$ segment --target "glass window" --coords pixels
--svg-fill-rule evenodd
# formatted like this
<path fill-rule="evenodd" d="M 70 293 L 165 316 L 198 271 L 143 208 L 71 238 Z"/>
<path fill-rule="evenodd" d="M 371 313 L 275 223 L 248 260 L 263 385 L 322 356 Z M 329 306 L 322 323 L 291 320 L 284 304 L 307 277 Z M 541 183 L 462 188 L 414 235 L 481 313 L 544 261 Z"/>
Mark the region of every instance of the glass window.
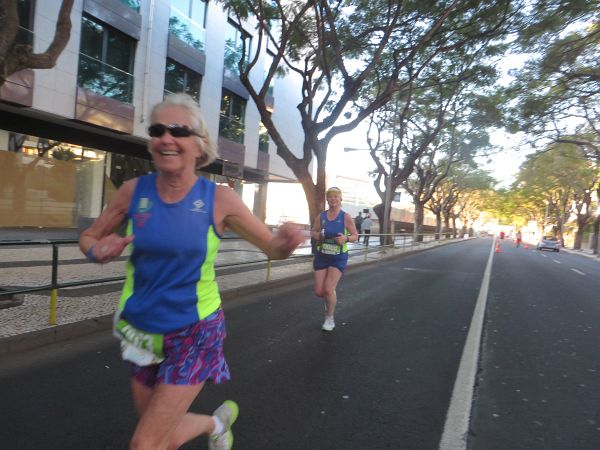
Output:
<path fill-rule="evenodd" d="M 0 151 L 0 198 L 5 199 L 0 205 L 0 227 L 46 227 L 77 228 L 83 219 L 97 217 L 101 211 L 101 205 L 105 168 L 106 153 L 100 150 L 34 136 L 13 133 L 0 130 L 1 134 L 7 133 L 10 151 Z"/>
<path fill-rule="evenodd" d="M 82 20 L 82 26 L 78 78 L 78 85 L 82 87 L 107 97 L 113 98 L 122 102 L 131 103 L 133 99 L 133 63 L 135 40 L 108 26 L 84 16 Z"/>
<path fill-rule="evenodd" d="M 204 27 L 205 23 L 206 11 L 206 2 L 197 0 L 197 1 L 192 2 L 191 8 L 190 17 L 194 22 L 203 27 Z"/>
<path fill-rule="evenodd" d="M 185 15 L 189 16 L 190 8 L 190 0 L 171 0 L 171 6 L 176 9 L 181 13 Z"/>
<path fill-rule="evenodd" d="M 106 44 L 106 62 L 116 68 L 126 72 L 130 72 L 132 65 L 133 45 L 131 45 L 131 38 L 115 30 L 107 29 L 106 36 L 107 37 Z"/>
<path fill-rule="evenodd" d="M 225 31 L 225 44 L 224 61 L 225 69 L 231 73 L 232 75 L 239 76 L 238 64 L 243 55 L 244 47 L 244 39 L 246 44 L 245 52 L 244 65 L 248 64 L 250 57 L 251 39 L 249 35 L 241 30 L 232 23 L 228 22 Z"/>
<path fill-rule="evenodd" d="M 100 60 L 102 59 L 103 36 L 104 30 L 102 26 L 84 17 L 82 19 L 81 42 L 81 53 L 93 58 Z"/>
<path fill-rule="evenodd" d="M 165 86 L 164 88 L 165 94 L 183 92 L 188 94 L 198 101 L 200 95 L 201 75 L 174 61 L 167 58 L 165 77 Z"/>
<path fill-rule="evenodd" d="M 259 151 L 265 152 L 268 153 L 269 147 L 269 136 L 268 132 L 266 128 L 262 122 L 260 122 L 259 127 L 259 148 L 258 146 Z"/>
<path fill-rule="evenodd" d="M 138 12 L 140 11 L 140 0 L 120 0 L 121 3 L 130 8 Z"/>
<path fill-rule="evenodd" d="M 34 0 L 18 0 L 17 9 L 19 21 L 19 25 L 15 41 L 18 44 L 33 44 L 33 20 Z"/>
<path fill-rule="evenodd" d="M 244 126 L 245 118 L 246 100 L 239 96 L 234 94 L 224 88 L 222 95 L 219 135 L 232 140 L 235 142 L 243 143 L 244 139 Z"/>
<path fill-rule="evenodd" d="M 169 21 L 169 33 L 199 51 L 204 51 L 206 35 L 206 31 L 204 27 L 206 15 L 206 2 L 202 0 L 171 0 L 171 9 Z"/>

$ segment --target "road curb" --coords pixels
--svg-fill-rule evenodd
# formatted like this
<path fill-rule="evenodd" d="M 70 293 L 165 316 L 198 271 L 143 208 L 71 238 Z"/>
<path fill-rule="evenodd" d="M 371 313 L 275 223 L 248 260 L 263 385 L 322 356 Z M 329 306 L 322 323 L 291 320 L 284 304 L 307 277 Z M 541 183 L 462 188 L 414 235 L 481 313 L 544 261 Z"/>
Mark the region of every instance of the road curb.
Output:
<path fill-rule="evenodd" d="M 113 321 L 113 314 L 110 314 L 66 324 L 61 324 L 43 329 L 17 335 L 0 338 L 0 356 L 5 354 L 21 352 L 35 349 L 47 345 L 111 329 Z M 223 301 L 231 300 L 242 296 L 249 295 L 263 291 L 285 286 L 291 284 L 312 279 L 313 273 L 309 273 L 296 275 L 276 280 L 269 281 L 232 289 L 224 290 L 221 295 Z"/>

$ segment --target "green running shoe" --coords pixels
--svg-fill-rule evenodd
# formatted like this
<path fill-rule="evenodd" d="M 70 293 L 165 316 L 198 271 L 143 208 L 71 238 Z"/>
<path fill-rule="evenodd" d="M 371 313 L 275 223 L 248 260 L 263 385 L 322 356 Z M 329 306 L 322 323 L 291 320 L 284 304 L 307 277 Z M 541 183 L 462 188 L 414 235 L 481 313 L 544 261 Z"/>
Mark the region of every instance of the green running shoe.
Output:
<path fill-rule="evenodd" d="M 209 450 L 231 450 L 233 445 L 233 435 L 231 431 L 231 427 L 238 417 L 239 411 L 238 405 L 233 400 L 227 400 L 213 412 L 213 415 L 218 417 L 224 426 L 224 431 L 216 436 L 209 436 L 208 445 Z"/>

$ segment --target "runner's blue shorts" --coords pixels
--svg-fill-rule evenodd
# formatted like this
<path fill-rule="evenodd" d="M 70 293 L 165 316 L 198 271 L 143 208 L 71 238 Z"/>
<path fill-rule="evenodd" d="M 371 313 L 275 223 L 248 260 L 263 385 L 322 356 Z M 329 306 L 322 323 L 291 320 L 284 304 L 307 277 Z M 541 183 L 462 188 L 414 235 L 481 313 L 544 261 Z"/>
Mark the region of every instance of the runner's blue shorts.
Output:
<path fill-rule="evenodd" d="M 336 255 L 328 255 L 317 252 L 315 255 L 313 262 L 313 267 L 315 271 L 325 269 L 329 267 L 335 267 L 343 273 L 346 267 L 348 259 L 348 253 L 343 253 Z"/>

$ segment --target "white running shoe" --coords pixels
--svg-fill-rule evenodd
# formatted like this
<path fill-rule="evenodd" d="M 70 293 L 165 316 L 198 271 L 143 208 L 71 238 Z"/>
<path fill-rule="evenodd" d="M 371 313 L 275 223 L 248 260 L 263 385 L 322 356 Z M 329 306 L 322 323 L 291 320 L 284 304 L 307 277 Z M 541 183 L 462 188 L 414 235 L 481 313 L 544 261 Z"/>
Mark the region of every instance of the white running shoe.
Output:
<path fill-rule="evenodd" d="M 335 323 L 333 318 L 327 317 L 326 317 L 324 322 L 322 326 L 322 330 L 325 331 L 332 331 L 335 327 Z"/>

